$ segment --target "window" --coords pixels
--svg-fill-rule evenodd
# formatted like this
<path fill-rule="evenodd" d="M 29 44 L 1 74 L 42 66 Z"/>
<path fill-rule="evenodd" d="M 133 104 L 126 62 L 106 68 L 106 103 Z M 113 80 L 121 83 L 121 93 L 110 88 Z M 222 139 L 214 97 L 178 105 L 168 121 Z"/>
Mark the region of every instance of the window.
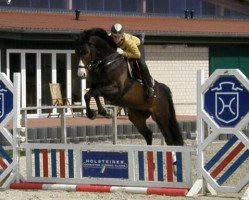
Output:
<path fill-rule="evenodd" d="M 231 15 L 230 12 L 231 14 L 231 10 L 227 9 L 224 9 L 223 11 L 223 15 L 226 17 Z"/>
<path fill-rule="evenodd" d="M 202 8 L 202 12 L 203 16 L 216 16 L 215 13 L 216 15 L 215 9 L 215 5 L 207 2 L 203 1 Z"/>
<path fill-rule="evenodd" d="M 11 2 L 11 6 L 16 7 L 30 7 L 30 1 L 28 0 L 17 0 L 19 1 L 15 1 Z"/>
<path fill-rule="evenodd" d="M 16 72 L 20 72 L 21 70 L 21 57 L 20 53 L 10 53 L 9 55 L 9 59 L 10 65 L 9 63 L 10 69 L 10 79 L 13 83 L 13 74 Z"/>
<path fill-rule="evenodd" d="M 56 65 L 57 79 L 57 83 L 60 83 L 61 85 L 61 89 L 62 95 L 63 97 L 67 97 L 67 79 L 66 75 L 67 69 L 66 62 L 67 64 L 66 59 L 66 54 L 61 53 L 57 53 L 59 54 L 56 54 Z"/>
<path fill-rule="evenodd" d="M 149 13 L 154 13 L 154 6 L 152 5 L 154 5 L 153 2 L 154 1 L 151 1 L 147 0 L 146 3 L 146 12 Z"/>
<path fill-rule="evenodd" d="M 32 0 L 31 5 L 32 8 L 49 8 L 49 0 L 38 1 L 36 0 Z"/>
<path fill-rule="evenodd" d="M 92 11 L 103 11 L 103 6 L 104 8 L 103 4 L 103 1 L 101 0 L 87 0 L 86 4 L 87 10 Z"/>
<path fill-rule="evenodd" d="M 137 12 L 138 10 L 137 0 L 122 0 L 121 2 L 121 6 L 122 12 Z"/>
<path fill-rule="evenodd" d="M 25 58 L 26 64 L 25 62 L 26 74 L 26 106 L 28 107 L 37 105 L 37 75 L 36 70 L 37 72 L 36 59 L 36 54 L 34 53 L 27 53 L 25 54 Z M 28 113 L 34 113 L 34 110 L 30 110 L 32 111 L 28 111 Z"/>
<path fill-rule="evenodd" d="M 69 9 L 69 4 L 68 0 L 50 0 L 50 8 L 55 9 Z"/>
<path fill-rule="evenodd" d="M 75 10 L 76 9 L 81 10 L 85 10 L 86 8 L 86 4 L 85 0 L 80 0 L 82 1 L 77 0 L 73 0 L 73 9 Z"/>
<path fill-rule="evenodd" d="M 173 0 L 175 1 L 171 1 L 170 4 L 170 14 L 179 16 L 179 15 L 181 16 L 182 15 L 183 17 L 184 11 L 186 8 L 185 4 L 184 2 L 186 1 L 178 0 Z"/>
<path fill-rule="evenodd" d="M 154 13 L 164 14 L 168 14 L 169 12 L 169 0 L 147 0 L 146 2 L 147 12 L 151 14 Z"/>
<path fill-rule="evenodd" d="M 77 76 L 77 72 L 78 68 L 75 66 L 78 66 L 78 59 L 76 55 L 77 54 L 72 54 L 71 57 L 71 69 L 72 85 L 71 83 L 72 87 L 72 103 L 75 102 L 81 102 L 82 89 L 81 88 L 81 79 Z"/>
<path fill-rule="evenodd" d="M 51 100 L 49 87 L 49 83 L 52 83 L 52 55 L 49 53 L 42 53 L 41 56 L 41 104 L 45 106 L 46 105 L 51 105 Z M 51 111 L 49 110 L 44 110 L 46 109 L 42 110 L 42 113 L 47 113 Z"/>
<path fill-rule="evenodd" d="M 200 16 L 201 14 L 201 0 L 186 0 L 186 9 L 191 10 L 193 10 L 195 15 L 196 15 Z"/>
<path fill-rule="evenodd" d="M 105 0 L 104 9 L 106 11 L 110 11 L 119 12 L 121 11 L 120 7 L 121 8 L 120 0 Z"/>

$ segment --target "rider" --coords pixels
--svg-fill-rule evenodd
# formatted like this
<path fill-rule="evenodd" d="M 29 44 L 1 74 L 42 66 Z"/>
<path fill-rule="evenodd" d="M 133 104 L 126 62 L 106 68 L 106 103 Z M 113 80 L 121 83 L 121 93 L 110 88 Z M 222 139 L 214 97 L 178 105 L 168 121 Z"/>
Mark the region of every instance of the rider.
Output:
<path fill-rule="evenodd" d="M 151 98 L 155 96 L 154 85 L 154 81 L 151 76 L 149 72 L 148 68 L 145 62 L 144 55 L 144 51 L 142 50 L 143 46 L 141 43 L 140 39 L 135 36 L 132 35 L 124 32 L 124 30 L 121 24 L 115 23 L 111 28 L 111 36 L 114 42 L 117 46 L 118 47 L 117 52 L 127 59 L 137 59 L 137 60 L 139 64 L 140 70 L 144 79 L 145 84 L 147 88 L 147 93 L 149 98 Z"/>

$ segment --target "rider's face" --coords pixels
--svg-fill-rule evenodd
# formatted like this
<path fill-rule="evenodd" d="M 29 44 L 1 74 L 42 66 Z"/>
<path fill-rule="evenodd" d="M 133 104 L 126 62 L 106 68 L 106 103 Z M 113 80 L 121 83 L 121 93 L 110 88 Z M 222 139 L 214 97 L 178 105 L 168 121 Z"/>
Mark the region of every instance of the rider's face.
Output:
<path fill-rule="evenodd" d="M 119 44 L 122 38 L 122 35 L 113 35 L 112 33 L 112 37 L 115 44 Z"/>

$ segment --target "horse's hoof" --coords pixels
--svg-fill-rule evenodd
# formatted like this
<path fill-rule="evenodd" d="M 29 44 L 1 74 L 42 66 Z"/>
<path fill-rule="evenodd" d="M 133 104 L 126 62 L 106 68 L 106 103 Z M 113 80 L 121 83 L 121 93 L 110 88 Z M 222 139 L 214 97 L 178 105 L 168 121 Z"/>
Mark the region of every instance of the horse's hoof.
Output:
<path fill-rule="evenodd" d="M 96 113 L 94 112 L 89 112 L 91 113 L 86 113 L 86 115 L 89 119 L 94 120 L 96 117 Z"/>
<path fill-rule="evenodd" d="M 104 109 L 101 109 L 99 112 L 99 114 L 105 117 L 106 117 L 107 113 L 108 112 Z"/>

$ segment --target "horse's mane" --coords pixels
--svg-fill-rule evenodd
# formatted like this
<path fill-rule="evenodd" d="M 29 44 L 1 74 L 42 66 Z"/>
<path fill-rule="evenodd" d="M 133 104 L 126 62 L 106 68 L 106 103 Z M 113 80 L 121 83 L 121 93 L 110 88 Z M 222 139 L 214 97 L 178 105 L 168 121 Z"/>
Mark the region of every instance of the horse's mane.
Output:
<path fill-rule="evenodd" d="M 79 36 L 79 41 L 81 45 L 85 43 L 88 43 L 94 46 L 97 50 L 99 56 L 103 58 L 115 52 L 117 47 L 110 36 L 108 34 L 104 29 L 100 28 L 93 28 L 81 32 Z"/>
<path fill-rule="evenodd" d="M 95 36 L 99 37 L 108 43 L 112 48 L 116 48 L 116 46 L 112 39 L 111 38 L 105 30 L 101 28 L 93 28 L 91 29 L 90 29 L 80 32 L 80 40 L 81 44 L 83 42 L 89 42 L 89 40 L 91 36 Z"/>
<path fill-rule="evenodd" d="M 107 56 L 116 52 L 116 50 L 110 46 L 110 44 L 101 38 L 97 36 L 91 36 L 91 38 L 89 40 L 90 43 L 96 48 L 97 52 L 100 57 L 105 58 Z"/>

